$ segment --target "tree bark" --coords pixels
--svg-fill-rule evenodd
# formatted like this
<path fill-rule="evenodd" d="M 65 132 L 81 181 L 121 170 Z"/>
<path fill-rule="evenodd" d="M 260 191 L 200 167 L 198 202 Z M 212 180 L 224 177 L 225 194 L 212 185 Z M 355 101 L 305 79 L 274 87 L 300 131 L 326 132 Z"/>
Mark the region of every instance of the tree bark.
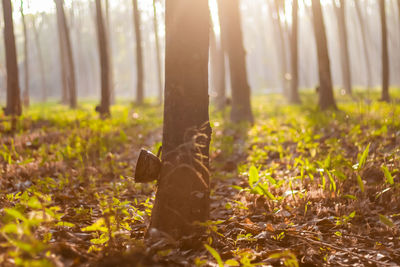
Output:
<path fill-rule="evenodd" d="M 4 28 L 5 53 L 6 57 L 7 84 L 7 105 L 5 109 L 5 115 L 20 116 L 22 112 L 20 96 L 20 90 L 17 56 L 14 31 L 11 0 L 2 0 L 3 6 Z"/>
<path fill-rule="evenodd" d="M 340 0 L 340 6 L 338 6 L 335 0 L 333 2 L 337 18 L 340 48 L 341 60 L 342 70 L 342 74 L 343 86 L 346 93 L 350 95 L 352 94 L 351 69 L 350 66 L 350 58 L 348 44 L 346 16 L 346 0 Z"/>
<path fill-rule="evenodd" d="M 65 14 L 64 7 L 64 0 L 55 0 L 56 5 L 57 17 L 60 33 L 60 51 L 65 51 L 60 53 L 62 58 L 61 64 L 65 63 L 65 69 L 61 71 L 66 72 L 66 77 L 62 77 L 67 80 L 62 82 L 66 82 L 68 90 L 69 97 L 68 95 L 69 104 L 71 108 L 76 108 L 77 106 L 76 82 L 75 73 L 74 61 L 73 59 L 72 48 L 69 31 Z"/>
<path fill-rule="evenodd" d="M 152 213 L 150 228 L 154 228 L 167 233 L 173 237 L 178 238 L 182 236 L 194 234 L 198 228 L 192 222 L 208 220 L 209 210 L 209 145 L 211 134 L 211 128 L 209 123 L 208 68 L 209 36 L 209 20 L 208 1 L 166 0 L 166 78 L 164 116 L 163 151 L 163 164 L 159 181 L 155 204 Z M 151 229 L 148 234 L 152 233 Z"/>
<path fill-rule="evenodd" d="M 381 100 L 387 102 L 391 101 L 390 100 L 389 89 L 389 58 L 388 51 L 387 30 L 386 13 L 386 9 L 385 0 L 379 0 L 380 17 L 381 21 L 382 43 L 382 93 Z"/>
<path fill-rule="evenodd" d="M 109 80 L 110 76 L 109 71 L 110 66 L 109 62 L 109 58 L 108 51 L 109 53 L 108 41 L 105 28 L 102 7 L 101 0 L 95 0 L 96 8 L 96 15 L 97 31 L 99 52 L 101 75 L 101 101 L 100 106 L 98 111 L 102 117 L 106 117 L 110 115 L 110 84 Z"/>
<path fill-rule="evenodd" d="M 290 102 L 294 104 L 300 104 L 301 102 L 299 94 L 299 84 L 298 86 L 299 81 L 298 58 L 298 0 L 293 0 L 292 7 L 292 22 L 291 45 L 291 64 L 292 72 L 291 77 L 292 75 L 291 85 Z"/>
<path fill-rule="evenodd" d="M 367 85 L 368 92 L 372 85 L 372 73 L 370 59 L 368 48 L 367 35 L 367 28 L 365 25 L 365 21 L 362 14 L 359 0 L 354 0 L 357 16 L 360 26 L 362 39 L 364 52 L 365 56 Z"/>
<path fill-rule="evenodd" d="M 24 12 L 23 7 L 23 1 L 21 0 L 20 11 L 23 29 L 24 40 L 23 44 L 24 54 L 24 83 L 23 100 L 23 104 L 25 107 L 29 107 L 30 102 L 29 87 L 29 77 L 30 79 L 29 72 L 29 62 L 28 41 L 28 37 L 26 21 Z"/>
<path fill-rule="evenodd" d="M 277 15 L 277 19 L 276 20 L 274 19 L 278 32 L 280 45 L 278 45 L 280 54 L 281 56 L 281 62 L 280 60 L 281 66 L 281 78 L 283 94 L 290 99 L 289 86 L 287 76 L 288 72 L 286 46 L 284 30 L 282 25 L 280 13 L 282 9 L 282 6 L 284 6 L 284 0 L 273 0 L 274 4 L 274 8 Z"/>
<path fill-rule="evenodd" d="M 318 57 L 319 79 L 320 83 L 319 88 L 319 106 L 323 111 L 330 108 L 337 109 L 336 103 L 334 97 L 332 81 L 329 55 L 328 51 L 324 20 L 320 0 L 312 0 L 312 5 L 314 26 Z"/>
<path fill-rule="evenodd" d="M 232 90 L 232 102 L 231 119 L 234 123 L 245 121 L 252 123 L 255 121 L 254 120 L 251 108 L 251 94 L 247 76 L 246 63 L 246 55 L 243 43 L 243 39 L 241 25 L 241 20 L 239 8 L 239 0 L 220 0 L 219 2 L 222 15 L 225 22 L 221 24 L 221 30 L 222 34 L 226 34 L 226 40 L 225 44 L 229 60 L 231 84 Z"/>
<path fill-rule="evenodd" d="M 46 82 L 45 73 L 44 63 L 43 56 L 41 48 L 40 40 L 39 35 L 36 24 L 34 18 L 32 20 L 32 25 L 34 37 L 35 46 L 36 46 L 39 63 L 40 78 L 41 82 L 42 92 L 42 102 L 46 102 L 47 98 L 47 86 Z"/>
<path fill-rule="evenodd" d="M 140 26 L 140 13 L 138 7 L 138 0 L 132 0 L 133 4 L 134 25 L 136 41 L 136 52 L 137 74 L 136 97 L 136 103 L 139 104 L 143 104 L 144 100 L 144 78 L 143 59 L 142 44 L 142 40 Z"/>
<path fill-rule="evenodd" d="M 160 51 L 159 33 L 157 15 L 157 7 L 156 5 L 157 1 L 153 0 L 153 18 L 154 30 L 155 38 L 156 54 L 157 74 L 157 80 L 159 88 L 158 89 L 158 95 L 159 103 L 161 104 L 163 100 L 163 86 L 162 69 L 161 50 Z"/>
<path fill-rule="evenodd" d="M 115 84 L 114 66 L 113 57 L 113 45 L 112 41 L 111 24 L 110 11 L 109 4 L 109 0 L 105 0 L 106 20 L 106 26 L 107 24 L 106 30 L 107 28 L 106 34 L 108 37 L 108 43 L 107 48 L 108 46 L 109 70 L 109 79 L 110 99 L 110 104 L 114 104 L 116 99 Z"/>

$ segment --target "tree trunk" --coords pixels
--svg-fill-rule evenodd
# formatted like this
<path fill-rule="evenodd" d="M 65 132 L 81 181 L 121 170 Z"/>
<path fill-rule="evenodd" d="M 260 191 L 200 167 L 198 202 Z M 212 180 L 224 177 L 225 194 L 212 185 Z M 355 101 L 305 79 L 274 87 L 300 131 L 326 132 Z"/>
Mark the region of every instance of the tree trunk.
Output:
<path fill-rule="evenodd" d="M 328 51 L 326 35 L 323 15 L 320 0 L 312 0 L 313 17 L 315 33 L 317 49 L 318 56 L 319 78 L 320 83 L 319 88 L 319 107 L 323 110 L 331 108 L 337 109 L 334 97 L 329 56 Z"/>
<path fill-rule="evenodd" d="M 389 102 L 390 100 L 389 89 L 389 62 L 388 47 L 387 36 L 386 9 L 385 0 L 379 0 L 380 16 L 381 21 L 382 41 L 382 93 L 381 100 L 384 101 Z"/>
<path fill-rule="evenodd" d="M 351 95 L 352 93 L 351 71 L 350 64 L 350 58 L 348 44 L 347 30 L 346 19 L 346 0 L 340 0 L 340 6 L 338 6 L 335 0 L 333 2 L 337 18 L 338 26 L 339 38 L 341 58 L 343 87 L 346 93 Z"/>
<path fill-rule="evenodd" d="M 106 9 L 106 20 L 107 28 L 106 26 L 107 31 L 108 41 L 108 45 L 109 69 L 109 80 L 110 100 L 110 104 L 114 104 L 116 99 L 115 84 L 114 68 L 113 57 L 112 32 L 111 34 L 111 22 L 109 6 L 109 0 L 105 0 Z"/>
<path fill-rule="evenodd" d="M 102 8 L 101 4 L 101 0 L 96 0 L 95 5 L 96 3 L 96 15 L 97 31 L 99 52 L 101 75 L 101 102 L 100 106 L 98 110 L 102 117 L 106 117 L 110 115 L 110 84 L 109 80 L 110 76 L 109 71 L 109 57 L 108 53 L 110 50 L 108 46 L 108 42 L 105 28 Z"/>
<path fill-rule="evenodd" d="M 299 81 L 298 58 L 298 0 L 293 0 L 292 7 L 292 23 L 291 46 L 291 61 L 292 73 L 290 100 L 291 103 L 295 104 L 299 104 L 301 103 L 298 86 Z"/>
<path fill-rule="evenodd" d="M 24 12 L 23 7 L 23 1 L 21 0 L 20 12 L 22 21 L 24 40 L 23 44 L 24 54 L 24 85 L 23 100 L 23 104 L 25 107 L 29 107 L 30 102 L 29 89 L 29 61 L 28 42 L 28 38 L 26 21 Z"/>
<path fill-rule="evenodd" d="M 226 107 L 227 93 L 226 74 L 228 74 L 229 70 L 226 66 L 227 44 L 228 40 L 227 39 L 227 35 L 226 31 L 222 31 L 222 29 L 228 27 L 224 24 L 228 23 L 227 20 L 223 14 L 221 6 L 222 5 L 221 0 L 217 0 L 218 8 L 218 13 L 220 29 L 220 46 L 219 61 L 221 65 L 221 75 L 223 78 L 221 77 L 221 87 L 220 85 L 219 90 L 217 93 L 217 109 L 222 110 Z"/>
<path fill-rule="evenodd" d="M 225 95 L 225 65 L 224 52 L 221 45 L 221 42 L 218 44 L 217 36 L 216 36 L 213 25 L 211 25 L 210 34 L 210 56 L 211 76 L 213 88 L 212 89 L 214 96 L 215 102 L 217 110 L 223 110 L 226 102 Z"/>
<path fill-rule="evenodd" d="M 61 64 L 66 66 L 63 68 L 62 66 L 62 71 L 66 73 L 66 77 L 63 76 L 63 80 L 66 78 L 66 81 L 63 81 L 63 83 L 65 82 L 68 89 L 67 91 L 69 95 L 68 97 L 70 108 L 76 108 L 77 106 L 76 83 L 75 72 L 73 56 L 72 52 L 72 48 L 69 31 L 65 14 L 64 9 L 64 0 L 55 0 L 56 5 L 57 17 L 59 27 L 60 43 L 61 59 L 62 57 Z"/>
<path fill-rule="evenodd" d="M 226 49 L 229 59 L 230 73 L 232 92 L 232 100 L 231 121 L 236 122 L 247 121 L 253 124 L 254 120 L 251 108 L 250 89 L 248 82 L 246 67 L 246 55 L 243 43 L 243 39 L 241 25 L 241 21 L 239 7 L 239 0 L 220 0 L 219 2 L 222 15 L 225 22 L 221 24 L 221 30 L 222 34 L 226 34 Z"/>
<path fill-rule="evenodd" d="M 17 56 L 14 31 L 11 0 L 2 0 L 3 6 L 4 28 L 5 51 L 6 59 L 7 83 L 7 105 L 5 109 L 5 115 L 20 116 L 22 112 L 20 96 L 20 90 L 18 69 Z"/>
<path fill-rule="evenodd" d="M 138 0 L 132 0 L 133 2 L 134 27 L 135 31 L 136 43 L 136 51 L 137 75 L 136 98 L 136 103 L 139 104 L 143 104 L 144 100 L 144 76 L 143 61 L 142 42 L 140 26 L 140 13 L 138 7 Z"/>
<path fill-rule="evenodd" d="M 159 85 L 158 92 L 158 96 L 159 102 L 161 105 L 163 98 L 163 88 L 162 67 L 162 63 L 160 45 L 159 38 L 159 34 L 157 17 L 157 13 L 156 0 L 153 0 L 153 21 L 154 27 L 155 41 L 156 49 L 157 77 L 158 87 Z"/>
<path fill-rule="evenodd" d="M 282 8 L 282 5 L 284 5 L 284 1 L 280 0 L 273 0 L 274 4 L 275 11 L 277 15 L 277 19 L 273 21 L 275 21 L 279 36 L 279 39 L 280 45 L 278 45 L 280 54 L 281 72 L 281 77 L 283 93 L 286 97 L 290 97 L 289 89 L 288 88 L 289 86 L 287 78 L 288 69 L 287 64 L 287 59 L 286 46 L 284 30 L 282 26 L 280 12 Z"/>
<path fill-rule="evenodd" d="M 209 36 L 209 18 L 208 1 L 166 0 L 166 76 L 163 145 L 163 164 L 159 181 L 155 204 L 153 209 L 150 228 L 155 228 L 177 238 L 184 235 L 193 235 L 198 228 L 193 223 L 197 221 L 201 222 L 207 220 L 209 215 L 209 146 L 211 135 L 211 128 L 209 123 L 208 68 Z"/>
<path fill-rule="evenodd" d="M 38 58 L 39 62 L 39 67 L 41 83 L 42 91 L 42 102 L 46 102 L 47 100 L 47 86 L 46 82 L 45 73 L 44 63 L 43 56 L 40 43 L 39 35 L 36 24 L 34 18 L 32 18 L 32 26 L 34 35 L 34 39 L 37 51 Z"/>
<path fill-rule="evenodd" d="M 362 14 L 359 0 L 354 0 L 355 5 L 358 19 L 360 26 L 362 38 L 364 52 L 365 56 L 366 64 L 367 87 L 368 91 L 372 86 L 372 73 L 370 59 L 368 48 L 367 35 L 367 29 L 365 25 L 365 21 Z"/>

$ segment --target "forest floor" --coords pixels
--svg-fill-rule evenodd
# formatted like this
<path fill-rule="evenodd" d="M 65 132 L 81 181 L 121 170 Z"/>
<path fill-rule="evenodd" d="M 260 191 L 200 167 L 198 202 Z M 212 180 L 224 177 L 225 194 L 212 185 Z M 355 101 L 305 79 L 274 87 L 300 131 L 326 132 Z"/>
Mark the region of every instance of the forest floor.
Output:
<path fill-rule="evenodd" d="M 139 107 L 121 104 L 113 107 L 111 119 L 99 120 L 92 104 L 82 104 L 78 110 L 72 111 L 57 104 L 35 105 L 18 121 L 17 134 L 9 134 L 10 124 L 2 119 L 0 126 L 0 266 L 288 266 L 400 266 L 400 104 L 354 101 L 344 97 L 340 99 L 338 112 L 320 112 L 315 109 L 314 99 L 306 93 L 303 100 L 307 105 L 289 106 L 278 96 L 258 97 L 254 99 L 255 125 L 232 125 L 227 121 L 228 113 L 212 113 L 213 140 L 211 150 L 211 219 L 204 224 L 205 236 L 200 244 L 189 238 L 176 241 L 158 233 L 144 241 L 144 236 L 150 217 L 155 194 L 155 184 L 136 184 L 133 177 L 137 157 L 142 147 L 156 152 L 161 142 L 162 109 L 150 105 Z"/>

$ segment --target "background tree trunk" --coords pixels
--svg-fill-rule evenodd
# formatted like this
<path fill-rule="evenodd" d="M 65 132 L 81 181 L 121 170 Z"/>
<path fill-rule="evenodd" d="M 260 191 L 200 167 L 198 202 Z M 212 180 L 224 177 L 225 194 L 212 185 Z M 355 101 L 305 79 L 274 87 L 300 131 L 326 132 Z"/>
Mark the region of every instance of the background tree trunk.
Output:
<path fill-rule="evenodd" d="M 106 26 L 106 30 L 107 28 L 106 35 L 108 36 L 107 41 L 109 64 L 109 82 L 110 100 L 110 104 L 114 104 L 116 99 L 115 84 L 114 65 L 113 58 L 114 60 L 113 53 L 113 47 L 111 27 L 111 20 L 110 13 L 109 0 L 105 0 Z"/>
<path fill-rule="evenodd" d="M 137 74 L 136 103 L 139 104 L 143 104 L 144 100 L 144 74 L 143 61 L 142 40 L 140 26 L 140 13 L 138 7 L 138 0 L 132 0 L 133 2 L 134 27 L 135 31 L 136 43 L 136 52 Z"/>
<path fill-rule="evenodd" d="M 211 131 L 209 123 L 208 70 L 209 36 L 209 16 L 208 1 L 166 0 L 166 78 L 164 116 L 163 151 L 163 165 L 159 181 L 155 204 L 153 209 L 150 228 L 155 228 L 167 233 L 176 238 L 185 235 L 192 235 L 197 228 L 192 222 L 207 220 L 209 215 L 209 146 Z M 199 142 L 201 146 L 195 144 Z"/>
<path fill-rule="evenodd" d="M 29 60 L 28 41 L 28 37 L 26 21 L 24 12 L 23 7 L 23 1 L 21 0 L 20 5 L 20 11 L 23 29 L 24 40 L 23 44 L 24 52 L 24 85 L 23 100 L 23 104 L 25 107 L 29 107 L 30 102 L 30 98 L 29 93 L 30 95 L 29 84 L 30 77 L 29 74 Z"/>
<path fill-rule="evenodd" d="M 100 105 L 99 112 L 102 116 L 110 116 L 110 80 L 109 82 L 110 74 L 109 75 L 110 68 L 109 61 L 110 59 L 108 53 L 110 50 L 108 46 L 108 42 L 104 22 L 103 13 L 102 9 L 101 0 L 96 0 L 95 5 L 96 3 L 96 15 L 97 31 L 99 52 L 101 75 L 101 101 Z"/>
<path fill-rule="evenodd" d="M 227 23 L 225 16 L 223 14 L 221 6 L 223 0 L 217 0 L 218 8 L 218 14 L 220 29 L 220 55 L 219 55 L 221 63 L 221 75 L 223 75 L 223 80 L 221 80 L 221 84 L 220 91 L 217 92 L 217 109 L 222 110 L 226 107 L 228 86 L 226 82 L 226 75 L 228 74 L 229 70 L 226 65 L 227 47 L 227 41 L 228 43 L 226 31 L 221 30 L 224 29 L 228 26 L 224 25 L 222 25 Z"/>
<path fill-rule="evenodd" d="M 42 93 L 42 101 L 45 102 L 47 101 L 47 86 L 46 82 L 45 73 L 44 61 L 41 47 L 39 33 L 34 18 L 32 18 L 32 26 L 34 37 L 35 46 L 36 46 L 39 63 L 40 76 Z"/>
<path fill-rule="evenodd" d="M 335 0 L 333 0 L 334 8 L 336 13 L 338 25 L 339 40 L 340 46 L 340 50 L 342 70 L 342 74 L 343 86 L 346 93 L 351 95 L 352 93 L 351 68 L 350 67 L 350 58 L 348 44 L 347 30 L 346 17 L 346 0 L 340 0 L 340 6 L 338 6 Z"/>
<path fill-rule="evenodd" d="M 22 112 L 20 96 L 19 75 L 18 70 L 17 55 L 15 41 L 13 21 L 11 0 L 2 0 L 3 6 L 4 28 L 5 51 L 6 59 L 7 83 L 7 105 L 5 109 L 5 115 L 19 116 Z"/>
<path fill-rule="evenodd" d="M 157 77 L 158 87 L 159 85 L 158 91 L 158 95 L 159 103 L 161 104 L 163 100 L 163 88 L 162 67 L 162 63 L 160 46 L 158 29 L 157 10 L 157 5 L 156 7 L 157 0 L 153 0 L 153 19 L 154 29 L 155 39 L 156 51 Z"/>
<path fill-rule="evenodd" d="M 389 60 L 388 49 L 387 32 L 386 13 L 386 9 L 385 0 L 379 0 L 380 16 L 381 21 L 382 41 L 382 93 L 381 100 L 384 101 L 389 102 L 390 100 L 389 89 Z"/>
<path fill-rule="evenodd" d="M 368 92 L 372 86 L 372 73 L 370 59 L 368 48 L 367 35 L 367 29 L 365 21 L 363 17 L 360 5 L 360 1 L 358 0 L 354 0 L 357 16 L 360 26 L 362 39 L 364 52 L 366 64 L 366 72 L 367 86 Z"/>
<path fill-rule="evenodd" d="M 59 30 L 60 30 L 60 38 L 61 64 L 66 66 L 64 70 L 62 66 L 62 72 L 66 73 L 66 77 L 62 78 L 67 80 L 62 82 L 66 82 L 68 96 L 69 104 L 71 108 L 76 108 L 77 106 L 76 82 L 75 73 L 74 61 L 73 59 L 72 48 L 69 31 L 65 14 L 64 9 L 64 0 L 55 0 Z"/>
<path fill-rule="evenodd" d="M 315 33 L 317 49 L 318 57 L 319 79 L 320 83 L 319 88 L 319 105 L 322 110 L 332 108 L 337 109 L 334 97 L 332 82 L 331 73 L 330 63 L 327 44 L 324 20 L 320 0 L 312 0 L 313 17 Z"/>
<path fill-rule="evenodd" d="M 253 123 L 254 120 L 251 108 L 250 89 L 248 82 L 246 67 L 246 55 L 243 43 L 243 39 L 241 25 L 241 20 L 239 8 L 239 0 L 221 0 L 219 3 L 224 22 L 221 25 L 221 30 L 222 34 L 226 34 L 226 49 L 229 59 L 230 73 L 232 92 L 232 100 L 231 121 L 236 122 L 247 121 Z"/>
<path fill-rule="evenodd" d="M 292 74 L 290 99 L 290 103 L 297 104 L 301 103 L 299 92 L 298 84 L 299 82 L 298 59 L 298 0 L 293 0 L 292 9 L 292 21 L 291 44 L 291 60 Z"/>

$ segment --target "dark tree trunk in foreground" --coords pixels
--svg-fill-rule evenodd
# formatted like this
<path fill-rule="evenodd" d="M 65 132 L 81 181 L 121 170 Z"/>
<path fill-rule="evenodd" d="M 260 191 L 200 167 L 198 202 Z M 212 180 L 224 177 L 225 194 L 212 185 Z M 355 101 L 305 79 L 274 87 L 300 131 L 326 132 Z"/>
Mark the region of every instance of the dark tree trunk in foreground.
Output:
<path fill-rule="evenodd" d="M 370 59 L 368 48 L 367 35 L 367 29 L 366 22 L 363 17 L 360 5 L 360 1 L 358 0 L 354 0 L 355 5 L 358 19 L 360 26 L 362 39 L 364 52 L 366 62 L 366 72 L 367 86 L 368 92 L 372 85 L 372 73 Z"/>
<path fill-rule="evenodd" d="M 229 59 L 230 73 L 232 92 L 232 100 L 231 121 L 236 122 L 247 121 L 253 123 L 254 121 L 251 106 L 251 100 L 250 98 L 251 94 L 247 76 L 246 65 L 246 55 L 243 43 L 243 39 L 241 27 L 241 18 L 239 8 L 239 0 L 221 0 L 219 2 L 222 15 L 225 22 L 221 24 L 221 30 L 222 34 L 226 34 L 226 49 Z"/>
<path fill-rule="evenodd" d="M 291 83 L 290 102 L 294 104 L 298 104 L 301 103 L 298 85 L 299 81 L 298 58 L 298 0 L 293 0 L 292 9 L 292 22 L 291 45 L 291 58 L 292 78 Z"/>
<path fill-rule="evenodd" d="M 42 100 L 44 103 L 47 99 L 47 86 L 45 76 L 45 72 L 43 56 L 40 42 L 39 35 L 35 20 L 34 21 L 34 17 L 32 20 L 32 25 L 34 37 L 34 40 L 37 52 L 39 63 L 40 76 L 42 92 Z"/>
<path fill-rule="evenodd" d="M 159 88 L 158 89 L 158 94 L 159 102 L 161 105 L 163 98 L 163 88 L 162 67 L 162 63 L 160 46 L 158 28 L 157 11 L 156 0 L 153 0 L 153 19 L 154 29 L 155 39 L 157 68 L 157 80 Z"/>
<path fill-rule="evenodd" d="M 3 5 L 4 27 L 5 53 L 6 57 L 7 84 L 7 105 L 5 109 L 5 115 L 19 116 L 22 112 L 20 96 L 19 76 L 18 71 L 17 57 L 15 41 L 13 21 L 12 12 L 12 7 L 11 0 L 2 0 Z"/>
<path fill-rule="evenodd" d="M 106 17 L 106 35 L 108 36 L 107 47 L 108 51 L 109 73 L 109 82 L 110 100 L 110 104 L 114 104 L 116 99 L 115 84 L 114 72 L 113 53 L 112 43 L 111 22 L 110 13 L 109 0 L 105 0 L 106 9 L 105 7 Z"/>
<path fill-rule="evenodd" d="M 55 0 L 56 6 L 57 16 L 59 27 L 60 32 L 61 30 L 60 37 L 60 43 L 64 43 L 64 45 L 60 45 L 61 50 L 64 50 L 64 53 L 61 52 L 61 56 L 66 58 L 60 62 L 61 64 L 65 63 L 66 67 L 67 73 L 66 81 L 69 95 L 69 104 L 71 108 L 77 108 L 77 101 L 76 82 L 74 62 L 73 58 L 71 40 L 64 9 L 64 0 Z"/>
<path fill-rule="evenodd" d="M 107 37 L 104 22 L 101 0 L 96 0 L 96 15 L 97 31 L 99 52 L 101 75 L 101 102 L 98 110 L 101 116 L 110 116 L 110 86 L 109 77 L 110 79 L 109 68 L 110 68 L 109 59 L 110 59 L 108 54 L 109 50 Z"/>
<path fill-rule="evenodd" d="M 333 0 L 335 10 L 337 17 L 339 37 L 340 49 L 341 56 L 342 74 L 343 86 L 346 93 L 352 95 L 351 67 L 350 66 L 350 58 L 348 44 L 348 38 L 346 18 L 346 0 L 340 0 L 340 6 L 337 5 L 335 0 Z"/>
<path fill-rule="evenodd" d="M 143 60 L 142 45 L 142 41 L 140 27 L 140 13 L 138 7 L 138 0 L 132 0 L 133 2 L 134 27 L 135 31 L 136 43 L 136 60 L 137 74 L 136 97 L 136 103 L 139 104 L 143 104 L 144 100 L 144 77 Z"/>
<path fill-rule="evenodd" d="M 337 109 L 334 97 L 329 56 L 328 52 L 327 41 L 324 22 L 320 0 L 312 0 L 312 5 L 314 26 L 316 42 L 318 57 L 319 79 L 320 83 L 319 88 L 319 105 L 322 110 L 332 108 Z"/>
<path fill-rule="evenodd" d="M 209 123 L 208 68 L 209 36 L 209 16 L 208 1 L 166 0 L 166 76 L 163 145 L 163 165 L 159 181 L 155 204 L 153 209 L 150 228 L 154 228 L 167 233 L 176 238 L 181 236 L 194 234 L 197 228 L 192 222 L 208 220 L 209 211 L 209 146 L 211 131 Z"/>
<path fill-rule="evenodd" d="M 23 1 L 21 0 L 20 12 L 22 21 L 24 40 L 23 44 L 24 52 L 24 74 L 25 72 L 24 79 L 24 83 L 23 100 L 23 104 L 25 107 L 29 107 L 30 102 L 29 89 L 29 65 L 28 38 L 26 21 L 24 12 L 23 7 Z"/>
<path fill-rule="evenodd" d="M 389 89 L 389 60 L 388 49 L 387 32 L 386 13 L 386 9 L 385 0 L 379 0 L 380 16 L 381 20 L 382 42 L 382 93 L 381 100 L 384 101 L 389 102 L 390 100 Z"/>

